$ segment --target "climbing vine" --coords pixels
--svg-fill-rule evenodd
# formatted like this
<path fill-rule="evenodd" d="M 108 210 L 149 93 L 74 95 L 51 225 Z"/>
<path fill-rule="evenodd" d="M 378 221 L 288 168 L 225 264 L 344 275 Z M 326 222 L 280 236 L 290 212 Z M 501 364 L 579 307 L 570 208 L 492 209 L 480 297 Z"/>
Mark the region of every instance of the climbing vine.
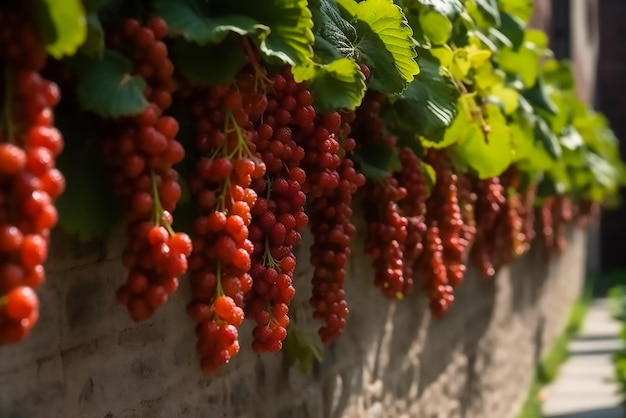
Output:
<path fill-rule="evenodd" d="M 584 222 L 603 205 L 611 204 L 625 176 L 616 141 L 605 119 L 576 98 L 570 64 L 553 59 L 545 33 L 524 27 L 532 11 L 526 0 L 238 0 L 29 0 L 0 3 L 0 93 L 0 343 L 15 343 L 26 337 L 38 320 L 39 304 L 35 289 L 43 283 L 52 227 L 85 241 L 102 238 L 113 225 L 125 224 L 128 238 L 122 260 L 129 274 L 115 295 L 136 322 L 147 320 L 175 293 L 182 279 L 192 287 L 186 313 L 195 324 L 202 370 L 214 373 L 240 351 L 239 326 L 247 319 L 255 322 L 252 349 L 259 353 L 286 350 L 288 358 L 306 368 L 317 356 L 316 344 L 300 332 L 289 312 L 295 292 L 309 292 L 313 317 L 320 321 L 319 340 L 328 345 L 340 337 L 350 316 L 344 288 L 355 229 L 353 209 L 359 206 L 366 222 L 365 253 L 371 257 L 376 287 L 389 299 L 400 300 L 417 289 L 429 300 L 431 313 L 440 319 L 448 310 L 470 264 L 487 278 L 527 250 L 537 234 L 547 257 L 565 249 L 564 226 L 574 221 Z M 310 289 L 295 289 L 294 270 L 301 262 L 313 265 Z M 307 226 L 314 236 L 309 260 L 297 259 L 294 252 Z"/>

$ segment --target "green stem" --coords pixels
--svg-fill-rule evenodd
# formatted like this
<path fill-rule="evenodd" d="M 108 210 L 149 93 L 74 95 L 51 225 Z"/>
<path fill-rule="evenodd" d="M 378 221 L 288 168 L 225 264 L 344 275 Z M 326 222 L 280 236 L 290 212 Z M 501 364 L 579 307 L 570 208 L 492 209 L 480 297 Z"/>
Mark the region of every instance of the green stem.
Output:
<path fill-rule="evenodd" d="M 218 297 L 225 295 L 224 294 L 221 282 L 222 277 L 221 276 L 221 262 L 218 261 L 216 271 L 217 292 Z"/>
<path fill-rule="evenodd" d="M 152 190 L 154 205 L 154 218 L 156 226 L 161 226 L 162 215 L 164 211 L 160 201 L 155 173 L 151 169 Z M 172 237 L 175 233 L 170 224 L 165 222 L 163 225 Z"/>

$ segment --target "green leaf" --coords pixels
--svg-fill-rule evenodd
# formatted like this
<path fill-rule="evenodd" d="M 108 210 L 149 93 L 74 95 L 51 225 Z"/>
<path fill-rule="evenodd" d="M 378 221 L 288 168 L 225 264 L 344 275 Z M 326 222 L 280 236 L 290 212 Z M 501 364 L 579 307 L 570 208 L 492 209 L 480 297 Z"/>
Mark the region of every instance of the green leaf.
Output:
<path fill-rule="evenodd" d="M 500 26 L 500 13 L 498 7 L 497 0 L 475 0 L 478 9 L 486 20 L 490 23 L 496 26 Z"/>
<path fill-rule="evenodd" d="M 83 242 L 105 237 L 121 217 L 115 198 L 112 194 L 109 174 L 101 159 L 96 146 L 96 121 L 88 115 L 81 115 L 77 118 L 75 109 L 59 109 L 55 114 L 56 124 L 64 136 L 66 147 L 64 151 L 57 160 L 58 167 L 64 174 L 66 178 L 66 189 L 56 202 L 56 206 L 59 213 L 59 226 L 65 233 L 75 235 Z"/>
<path fill-rule="evenodd" d="M 424 6 L 429 7 L 441 14 L 447 17 L 452 21 L 456 20 L 460 15 L 464 12 L 465 8 L 461 0 L 419 0 Z"/>
<path fill-rule="evenodd" d="M 91 58 L 98 59 L 102 58 L 105 48 L 105 34 L 97 13 L 92 12 L 87 15 L 87 21 L 88 29 L 85 43 L 81 46 L 80 51 Z"/>
<path fill-rule="evenodd" d="M 196 42 L 201 45 L 212 43 L 217 44 L 224 40 L 229 34 L 234 33 L 239 35 L 266 36 L 271 29 L 252 18 L 236 14 L 230 14 L 219 16 L 204 16 L 201 12 L 201 8 L 197 0 L 155 0 L 154 5 L 159 14 L 168 24 L 170 35 L 182 35 L 185 39 Z"/>
<path fill-rule="evenodd" d="M 370 88 L 390 94 L 401 93 L 408 83 L 412 81 L 419 72 L 419 68 L 415 59 L 416 55 L 414 43 L 412 37 L 413 32 L 400 8 L 394 4 L 392 0 L 367 0 L 357 3 L 353 0 L 338 0 L 337 2 L 345 11 L 352 21 L 356 30 L 357 38 L 351 40 L 359 55 L 371 69 Z"/>
<path fill-rule="evenodd" d="M 562 150 L 559 142 L 555 135 L 553 134 L 548 125 L 543 119 L 537 118 L 535 122 L 535 126 L 534 130 L 535 136 L 538 141 L 554 160 L 559 160 L 562 156 Z"/>
<path fill-rule="evenodd" d="M 527 171 L 544 171 L 552 169 L 556 163 L 555 161 L 545 148 L 537 141 L 535 141 L 524 159 L 517 161 L 516 163 L 520 169 Z"/>
<path fill-rule="evenodd" d="M 314 364 L 322 361 L 322 348 L 318 338 L 300 329 L 297 326 L 289 324 L 288 331 L 284 343 L 284 349 L 285 355 L 289 363 L 298 367 L 305 374 L 310 372 Z"/>
<path fill-rule="evenodd" d="M 485 115 L 490 128 L 487 138 L 476 123 L 468 125 L 464 136 L 454 148 L 455 155 L 463 164 L 471 168 L 481 178 L 493 177 L 502 174 L 511 163 L 514 155 L 510 133 L 506 124 L 506 121 L 498 108 L 492 105 L 487 105 L 488 110 Z"/>
<path fill-rule="evenodd" d="M 570 90 L 574 89 L 574 78 L 570 62 L 566 61 L 558 61 L 553 59 L 545 62 L 542 70 L 545 81 L 549 84 L 553 84 L 564 90 Z"/>
<path fill-rule="evenodd" d="M 80 0 L 33 0 L 29 5 L 34 16 L 38 27 L 46 46 L 48 53 L 57 59 L 67 56 L 74 55 L 80 46 L 85 42 L 87 35 L 87 21 L 84 8 Z"/>
<path fill-rule="evenodd" d="M 311 59 L 314 39 L 312 30 L 313 24 L 311 11 L 307 7 L 307 0 L 265 0 L 261 8 L 257 0 L 242 0 L 220 4 L 219 9 L 220 14 L 203 12 L 204 5 L 198 0 L 156 0 L 155 7 L 167 22 L 172 33 L 181 35 L 202 45 L 221 42 L 231 33 L 250 37 L 257 45 L 262 54 L 271 61 L 297 65 L 305 63 Z"/>
<path fill-rule="evenodd" d="M 521 47 L 517 50 L 507 47 L 503 47 L 496 56 L 498 64 L 503 70 L 511 74 L 517 75 L 527 88 L 532 87 L 536 82 L 539 70 L 539 53 L 532 43 L 525 41 Z M 529 35 L 527 31 L 526 36 Z"/>
<path fill-rule="evenodd" d="M 453 25 L 449 18 L 434 10 L 427 9 L 419 15 L 419 22 L 424 35 L 435 45 L 443 45 L 449 40 L 452 33 Z"/>
<path fill-rule="evenodd" d="M 388 177 L 393 170 L 400 166 L 399 158 L 395 150 L 383 144 L 367 144 L 360 147 L 355 151 L 354 156 L 355 161 L 358 162 L 361 172 L 368 178 L 374 180 L 382 180 Z"/>
<path fill-rule="evenodd" d="M 507 87 L 501 85 L 497 85 L 492 88 L 491 93 L 491 97 L 495 97 L 502 104 L 503 110 L 505 114 L 509 115 L 515 112 L 519 105 L 519 94 L 517 90 Z"/>
<path fill-rule="evenodd" d="M 514 150 L 514 161 L 522 160 L 528 156 L 533 147 L 534 141 L 534 137 L 532 128 L 523 123 L 510 123 L 509 128 L 511 135 L 511 139 Z"/>
<path fill-rule="evenodd" d="M 93 59 L 101 59 L 105 49 L 105 36 L 99 13 L 104 7 L 108 6 L 111 0 L 82 0 L 85 8 L 87 23 L 87 35 L 84 44 L 80 47 L 79 52 Z"/>
<path fill-rule="evenodd" d="M 219 44 L 210 44 L 202 46 L 196 43 L 188 42 L 182 39 L 177 39 L 173 45 L 172 51 L 176 68 L 181 74 L 194 83 L 205 84 L 226 84 L 230 83 L 245 64 L 246 58 L 243 52 L 231 38 L 230 38 Z M 215 65 L 217 61 L 221 65 Z"/>
<path fill-rule="evenodd" d="M 389 112 L 385 115 L 391 126 L 410 131 L 424 137 L 432 142 L 439 142 L 443 140 L 446 128 L 452 124 L 457 112 L 457 102 L 459 95 L 458 91 L 450 79 L 441 74 L 439 65 L 434 60 L 421 57 L 419 61 L 421 71 L 392 105 Z"/>
<path fill-rule="evenodd" d="M 314 41 L 312 13 L 307 6 L 307 0 L 264 0 L 261 8 L 258 0 L 239 0 L 231 2 L 233 9 L 253 18 L 270 28 L 270 33 L 256 39 L 259 49 L 268 57 L 272 57 L 284 63 L 291 65 L 300 65 L 312 60 L 312 46 Z"/>
<path fill-rule="evenodd" d="M 558 110 L 555 104 L 548 95 L 545 90 L 543 81 L 540 76 L 536 81 L 536 82 L 531 88 L 524 91 L 523 96 L 535 107 L 543 110 L 553 115 L 557 114 Z"/>
<path fill-rule="evenodd" d="M 77 84 L 77 97 L 82 109 L 95 112 L 104 117 L 118 117 L 139 114 L 146 108 L 148 103 L 143 94 L 146 84 L 142 78 L 131 73 L 133 69 L 132 63 L 120 53 L 106 49 L 102 61 L 91 62 L 84 71 L 80 72 Z"/>
<path fill-rule="evenodd" d="M 514 16 L 520 19 L 524 22 L 527 22 L 533 14 L 533 0 L 499 0 L 501 10 Z"/>
<path fill-rule="evenodd" d="M 505 12 L 501 12 L 501 24 L 499 28 L 499 32 L 503 34 L 510 42 L 512 50 L 517 50 L 522 44 L 524 40 L 524 22 L 520 19 L 513 15 Z"/>
<path fill-rule="evenodd" d="M 314 105 L 317 111 L 323 114 L 336 110 L 342 109 L 355 110 L 361 103 L 366 91 L 365 79 L 360 70 L 358 65 L 348 58 L 341 58 L 326 65 L 322 65 L 310 63 L 308 66 L 293 67 L 293 73 L 296 81 L 309 80 L 308 87 L 312 94 L 314 99 Z"/>
<path fill-rule="evenodd" d="M 580 134 L 575 127 L 570 125 L 564 129 L 562 136 L 560 138 L 560 144 L 565 148 L 573 151 L 578 149 L 584 146 L 584 141 Z"/>
<path fill-rule="evenodd" d="M 316 29 L 315 42 L 313 48 L 316 57 L 320 59 L 322 63 L 329 63 L 339 58 L 346 57 L 354 58 L 355 50 L 350 40 L 356 38 L 356 29 L 342 17 L 335 3 L 328 0 L 321 0 L 321 4 L 318 10 L 314 11 L 314 28 Z"/>

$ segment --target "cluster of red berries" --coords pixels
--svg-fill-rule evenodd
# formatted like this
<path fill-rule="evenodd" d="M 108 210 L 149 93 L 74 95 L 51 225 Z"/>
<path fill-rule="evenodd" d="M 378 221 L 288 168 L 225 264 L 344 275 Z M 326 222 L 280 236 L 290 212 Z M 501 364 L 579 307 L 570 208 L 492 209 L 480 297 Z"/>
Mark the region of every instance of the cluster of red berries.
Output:
<path fill-rule="evenodd" d="M 39 300 L 34 290 L 45 280 L 44 264 L 48 255 L 50 231 L 57 223 L 58 215 L 53 202 L 65 190 L 65 178 L 55 167 L 55 162 L 63 148 L 64 142 L 58 130 L 54 128 L 52 108 L 60 101 L 60 93 L 56 84 L 44 79 L 40 75 L 46 60 L 46 52 L 35 27 L 29 19 L 16 10 L 0 10 L 0 24 L 3 29 L 0 38 L 0 58 L 4 65 L 0 75 L 0 97 L 6 98 L 2 105 L 4 116 L 0 122 L 0 344 L 14 343 L 26 337 L 39 318 Z"/>
<path fill-rule="evenodd" d="M 187 271 L 188 257 L 191 251 L 191 240 L 185 233 L 174 233 L 172 214 L 181 196 L 178 172 L 172 167 L 184 159 L 184 147 L 175 139 L 179 129 L 176 119 L 162 114 L 171 104 L 176 84 L 173 78 L 173 65 L 168 56 L 168 50 L 163 40 L 169 30 L 163 18 L 153 17 L 143 27 L 136 19 L 128 19 L 124 21 L 119 31 L 109 36 L 108 43 L 110 47 L 119 50 L 130 58 L 134 65 L 134 72 L 144 78 L 148 84 L 144 94 L 149 103 L 145 111 L 134 117 L 104 121 L 100 146 L 104 160 L 111 169 L 114 189 L 122 204 L 128 231 L 129 241 L 123 255 L 123 262 L 129 273 L 126 283 L 118 289 L 117 296 L 120 302 L 128 307 L 131 317 L 136 321 L 142 321 L 151 317 L 156 309 L 165 303 L 170 295 L 178 289 L 178 278 Z"/>

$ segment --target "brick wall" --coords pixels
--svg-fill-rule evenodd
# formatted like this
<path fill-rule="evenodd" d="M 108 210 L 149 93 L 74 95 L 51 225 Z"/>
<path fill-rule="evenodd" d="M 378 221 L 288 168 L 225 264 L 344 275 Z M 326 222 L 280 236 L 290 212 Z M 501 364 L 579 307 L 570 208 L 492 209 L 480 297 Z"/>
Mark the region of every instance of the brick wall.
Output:
<path fill-rule="evenodd" d="M 85 246 L 58 236 L 49 265 L 49 280 L 41 291 L 42 317 L 29 340 L 20 345 L 0 349 L 0 418 L 174 418 L 183 417 L 316 418 L 329 417 L 450 418 L 512 418 L 528 392 L 538 351 L 549 346 L 562 328 L 570 305 L 581 289 L 585 256 L 584 231 L 570 231 L 568 252 L 545 266 L 536 248 L 492 281 L 484 281 L 472 273 L 458 290 L 456 305 L 442 322 L 431 319 L 420 292 L 400 303 L 386 302 L 372 285 L 371 269 L 357 247 L 350 262 L 347 295 L 352 311 L 346 333 L 336 345 L 325 349 L 325 361 L 306 376 L 286 366 L 280 354 L 258 357 L 250 352 L 250 326 L 243 329 L 242 353 L 216 377 L 203 376 L 197 366 L 192 327 L 183 310 L 189 290 L 185 283 L 171 301 L 149 323 L 133 324 L 114 299 L 114 290 L 125 278 L 119 261 L 120 233 L 113 233 L 108 242 Z M 300 325 L 312 329 L 305 303 L 309 287 L 306 267 L 297 273 L 299 296 L 297 317 Z M 299 258 L 307 260 L 306 249 L 301 248 Z"/>

